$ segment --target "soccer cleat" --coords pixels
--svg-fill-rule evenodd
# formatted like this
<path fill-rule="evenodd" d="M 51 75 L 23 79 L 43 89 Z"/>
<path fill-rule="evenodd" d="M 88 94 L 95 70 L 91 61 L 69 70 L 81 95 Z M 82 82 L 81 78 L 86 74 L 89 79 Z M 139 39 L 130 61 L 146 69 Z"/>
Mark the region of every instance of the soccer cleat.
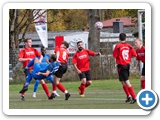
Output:
<path fill-rule="evenodd" d="M 55 94 L 53 93 L 50 95 L 51 96 L 47 98 L 50 100 L 54 98 L 55 98 Z"/>
<path fill-rule="evenodd" d="M 59 97 L 60 95 L 56 92 L 54 92 L 55 97 Z"/>
<path fill-rule="evenodd" d="M 68 100 L 71 95 L 69 94 L 71 93 L 67 93 L 66 95 L 65 93 L 65 100 Z"/>
<path fill-rule="evenodd" d="M 36 93 L 33 93 L 33 96 L 31 97 L 36 98 Z"/>
<path fill-rule="evenodd" d="M 134 104 L 136 101 L 136 99 L 132 99 L 130 103 L 130 104 Z"/>
<path fill-rule="evenodd" d="M 124 101 L 126 102 L 130 102 L 132 100 L 130 95 L 129 97 L 126 97 L 128 98 Z"/>
<path fill-rule="evenodd" d="M 81 94 L 80 97 L 85 97 L 85 95 L 83 94 Z"/>
<path fill-rule="evenodd" d="M 25 99 L 23 95 L 21 95 L 21 100 L 24 101 L 25 101 Z"/>
<path fill-rule="evenodd" d="M 19 93 L 22 93 L 27 91 L 28 90 L 28 86 L 25 87 L 25 85 Z"/>
<path fill-rule="evenodd" d="M 77 88 L 77 89 L 80 95 L 81 92 L 80 87 Z"/>

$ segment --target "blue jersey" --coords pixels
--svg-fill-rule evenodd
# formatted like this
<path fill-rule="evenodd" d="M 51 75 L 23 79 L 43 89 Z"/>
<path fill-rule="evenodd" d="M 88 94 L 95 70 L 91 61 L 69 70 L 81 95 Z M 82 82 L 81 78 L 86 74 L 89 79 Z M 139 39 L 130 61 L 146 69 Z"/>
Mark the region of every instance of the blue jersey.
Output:
<path fill-rule="evenodd" d="M 42 75 L 38 75 L 35 73 L 41 72 L 45 73 L 47 70 L 50 71 L 50 75 L 55 73 L 59 68 L 59 64 L 60 66 L 59 62 L 50 62 L 50 64 L 46 63 L 36 63 L 34 64 L 34 68 L 32 72 L 32 76 L 36 79 L 45 79 L 46 77 Z"/>
<path fill-rule="evenodd" d="M 50 56 L 47 54 L 46 53 L 43 57 L 43 58 L 41 62 L 43 63 L 47 63 L 47 58 L 49 62 Z"/>
<path fill-rule="evenodd" d="M 54 74 L 59 68 L 60 64 L 59 62 L 51 62 L 49 65 L 47 70 L 50 71 L 50 74 Z"/>

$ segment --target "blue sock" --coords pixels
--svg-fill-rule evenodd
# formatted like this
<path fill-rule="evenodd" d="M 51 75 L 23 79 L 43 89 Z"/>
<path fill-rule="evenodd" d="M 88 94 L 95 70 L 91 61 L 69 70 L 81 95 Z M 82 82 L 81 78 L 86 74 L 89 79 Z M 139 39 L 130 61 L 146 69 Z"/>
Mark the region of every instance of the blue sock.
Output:
<path fill-rule="evenodd" d="M 39 82 L 40 84 L 39 80 L 36 80 L 34 86 L 34 92 L 36 92 L 38 88 Z"/>

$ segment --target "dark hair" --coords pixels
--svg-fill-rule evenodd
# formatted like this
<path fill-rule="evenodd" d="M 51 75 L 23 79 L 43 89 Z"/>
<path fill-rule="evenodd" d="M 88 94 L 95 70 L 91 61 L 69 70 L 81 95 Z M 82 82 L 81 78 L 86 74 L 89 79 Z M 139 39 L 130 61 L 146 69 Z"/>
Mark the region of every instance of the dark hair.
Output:
<path fill-rule="evenodd" d="M 28 40 L 33 40 L 30 38 L 26 38 L 25 40 L 24 38 L 24 43 L 28 42 Z"/>
<path fill-rule="evenodd" d="M 46 47 L 42 46 L 41 46 L 41 51 Z"/>
<path fill-rule="evenodd" d="M 120 41 L 125 41 L 126 39 L 126 34 L 124 33 L 120 33 L 119 37 Z"/>
<path fill-rule="evenodd" d="M 65 41 L 63 41 L 62 43 L 67 49 L 69 47 L 69 43 Z"/>
<path fill-rule="evenodd" d="M 57 58 L 56 54 L 51 54 L 51 59 L 54 61 L 56 61 Z"/>
<path fill-rule="evenodd" d="M 78 41 L 77 44 L 78 45 L 80 43 L 84 43 L 82 41 Z"/>

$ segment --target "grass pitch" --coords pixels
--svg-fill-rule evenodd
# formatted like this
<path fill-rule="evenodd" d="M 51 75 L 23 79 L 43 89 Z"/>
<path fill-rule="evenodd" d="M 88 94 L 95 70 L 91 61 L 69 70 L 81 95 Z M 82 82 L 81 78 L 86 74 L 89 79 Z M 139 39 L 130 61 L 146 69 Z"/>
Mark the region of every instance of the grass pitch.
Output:
<path fill-rule="evenodd" d="M 26 92 L 25 97 L 25 101 L 21 101 L 19 92 L 22 88 L 22 84 L 10 84 L 9 93 L 9 109 L 140 109 L 140 107 L 136 104 L 138 103 L 133 104 L 125 103 L 126 96 L 124 92 L 121 84 L 118 80 L 114 79 L 115 80 L 93 80 L 93 81 L 92 85 L 86 88 L 85 91 L 85 97 L 83 98 L 80 97 L 78 91 L 77 92 L 77 87 L 79 87 L 80 83 L 80 81 L 72 82 L 62 82 L 62 83 L 70 93 L 71 97 L 66 102 L 65 97 L 65 96 L 62 92 L 57 89 L 57 91 L 60 95 L 60 97 L 56 97 L 56 98 L 52 100 L 48 100 L 48 99 L 40 84 L 37 93 L 37 97 L 32 99 L 33 87 L 35 85 L 31 84 L 29 86 L 29 90 Z M 135 90 L 136 95 L 139 92 L 140 88 L 140 80 L 138 79 L 130 79 L 130 81 Z M 49 88 L 52 92 L 52 88 L 51 83 L 47 83 L 47 84 Z"/>

